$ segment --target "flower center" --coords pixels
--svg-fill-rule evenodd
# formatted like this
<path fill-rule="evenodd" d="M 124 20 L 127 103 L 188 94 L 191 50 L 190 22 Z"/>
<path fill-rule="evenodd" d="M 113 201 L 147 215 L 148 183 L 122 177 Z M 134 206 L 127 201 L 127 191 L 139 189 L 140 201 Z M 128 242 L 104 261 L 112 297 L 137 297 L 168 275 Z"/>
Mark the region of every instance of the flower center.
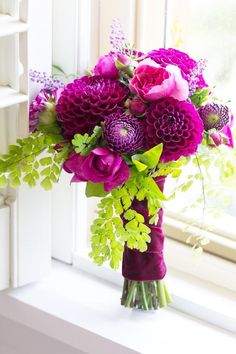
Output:
<path fill-rule="evenodd" d="M 120 131 L 121 136 L 127 136 L 128 132 L 129 131 L 125 128 L 121 128 Z"/>
<path fill-rule="evenodd" d="M 212 125 L 216 124 L 219 120 L 220 119 L 218 115 L 214 113 L 212 113 L 208 115 L 208 122 L 211 126 Z"/>

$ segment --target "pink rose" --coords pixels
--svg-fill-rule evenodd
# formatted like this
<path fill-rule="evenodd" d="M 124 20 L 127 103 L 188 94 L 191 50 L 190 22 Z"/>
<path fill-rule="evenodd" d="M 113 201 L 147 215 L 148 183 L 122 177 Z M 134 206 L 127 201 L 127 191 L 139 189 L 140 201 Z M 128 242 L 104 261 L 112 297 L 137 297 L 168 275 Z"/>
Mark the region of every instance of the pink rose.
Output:
<path fill-rule="evenodd" d="M 132 93 L 136 94 L 144 100 L 151 101 L 155 101 L 161 98 L 166 97 L 172 97 L 180 101 L 186 100 L 188 98 L 189 92 L 188 82 L 182 77 L 180 69 L 176 66 L 172 65 L 168 65 L 164 68 L 159 65 L 149 58 L 142 60 L 137 67 L 134 72 L 134 76 L 129 82 L 129 87 Z"/>
<path fill-rule="evenodd" d="M 93 71 L 95 75 L 100 75 L 106 78 L 114 79 L 119 77 L 119 70 L 116 68 L 115 61 L 114 57 L 112 55 L 108 54 L 100 57 Z"/>
<path fill-rule="evenodd" d="M 120 155 L 104 147 L 98 147 L 91 151 L 88 156 L 82 156 L 76 153 L 73 153 L 64 164 L 63 168 L 66 172 L 71 173 L 75 173 L 71 181 L 72 182 L 90 181 L 94 183 L 104 183 L 104 190 L 108 192 L 127 181 L 130 176 L 130 172 L 129 168 L 125 162 L 120 156 Z"/>

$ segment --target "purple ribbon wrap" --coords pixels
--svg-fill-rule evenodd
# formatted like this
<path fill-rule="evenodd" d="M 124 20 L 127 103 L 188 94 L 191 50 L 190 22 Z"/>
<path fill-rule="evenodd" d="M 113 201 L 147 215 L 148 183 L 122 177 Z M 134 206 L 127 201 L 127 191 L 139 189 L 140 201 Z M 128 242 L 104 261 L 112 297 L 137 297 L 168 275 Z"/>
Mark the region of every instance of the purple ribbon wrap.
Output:
<path fill-rule="evenodd" d="M 164 260 L 163 254 L 164 240 L 165 236 L 162 228 L 163 218 L 163 208 L 158 211 L 159 218 L 157 226 L 149 224 L 149 218 L 146 200 L 142 201 L 135 199 L 132 204 L 132 209 L 143 215 L 145 219 L 145 224 L 151 229 L 150 238 L 151 236 L 151 241 L 148 245 L 147 251 L 143 252 L 133 249 L 128 248 L 126 244 L 124 248 L 122 267 L 122 273 L 124 277 L 129 280 L 136 281 L 155 281 L 163 279 L 166 273 L 166 266 Z M 155 181 L 162 192 L 164 188 L 165 177 L 159 177 Z"/>

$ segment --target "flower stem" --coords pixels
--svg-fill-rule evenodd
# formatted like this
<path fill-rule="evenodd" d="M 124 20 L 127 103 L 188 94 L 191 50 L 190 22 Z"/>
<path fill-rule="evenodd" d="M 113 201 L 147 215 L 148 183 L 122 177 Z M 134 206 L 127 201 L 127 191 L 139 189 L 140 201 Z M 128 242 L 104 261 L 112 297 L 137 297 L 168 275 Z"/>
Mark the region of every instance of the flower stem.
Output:
<path fill-rule="evenodd" d="M 172 300 L 170 293 L 168 291 L 165 281 L 163 281 L 164 283 L 164 290 L 167 304 L 169 304 L 173 301 Z"/>
<path fill-rule="evenodd" d="M 147 311 L 148 310 L 155 310 L 159 308 L 159 307 L 163 307 L 167 305 L 171 302 L 171 297 L 168 291 L 164 280 L 156 281 L 133 281 L 125 279 L 123 289 L 121 300 L 121 304 L 126 307 L 139 309 Z"/>
<path fill-rule="evenodd" d="M 130 307 L 131 302 L 133 298 L 134 291 L 136 290 L 136 282 L 132 282 L 131 287 L 130 285 L 129 293 L 125 302 L 124 306 L 126 307 Z"/>
<path fill-rule="evenodd" d="M 158 281 L 157 282 L 157 289 L 158 295 L 160 306 L 161 307 L 165 307 L 167 304 L 164 288 L 164 281 L 162 280 Z"/>
<path fill-rule="evenodd" d="M 146 297 L 145 287 L 145 283 L 143 282 L 141 282 L 142 295 L 143 299 L 144 309 L 147 310 L 148 310 L 148 305 Z"/>

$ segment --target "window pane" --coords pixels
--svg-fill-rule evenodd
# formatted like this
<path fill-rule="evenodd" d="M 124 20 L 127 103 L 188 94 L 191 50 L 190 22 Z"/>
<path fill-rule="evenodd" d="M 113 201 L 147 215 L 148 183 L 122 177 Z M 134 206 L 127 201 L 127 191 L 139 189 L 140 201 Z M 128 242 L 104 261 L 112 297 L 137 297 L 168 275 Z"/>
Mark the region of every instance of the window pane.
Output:
<path fill-rule="evenodd" d="M 207 58 L 207 67 L 205 71 L 206 80 L 210 87 L 214 86 L 214 96 L 221 99 L 225 103 L 229 104 L 233 112 L 236 112 L 236 101 L 235 97 L 236 87 L 236 44 L 235 40 L 236 36 L 236 4 L 235 0 L 200 0 L 196 1 L 182 0 L 168 0 L 168 7 L 167 36 L 167 47 L 173 47 L 185 51 L 192 57 L 197 60 L 203 58 Z M 217 202 L 213 197 L 208 199 L 205 218 L 205 224 L 212 224 L 218 228 L 224 233 L 232 234 L 236 237 L 233 225 L 235 224 L 236 210 L 236 195 L 235 190 L 228 188 L 227 195 L 221 185 L 215 185 L 215 190 L 219 195 L 222 191 L 220 198 Z M 182 217 L 186 216 L 197 221 L 202 222 L 202 211 L 203 205 L 193 209 L 189 207 L 194 200 L 202 197 L 201 179 L 197 182 L 194 182 L 193 187 L 190 192 L 182 193 L 173 202 L 170 206 L 170 211 L 180 213 Z M 216 210 L 217 203 L 223 205 L 228 197 L 233 198 L 228 206 L 224 206 L 225 215 L 214 219 L 209 216 L 209 212 Z M 183 204 L 189 206 L 184 213 L 180 211 Z"/>

